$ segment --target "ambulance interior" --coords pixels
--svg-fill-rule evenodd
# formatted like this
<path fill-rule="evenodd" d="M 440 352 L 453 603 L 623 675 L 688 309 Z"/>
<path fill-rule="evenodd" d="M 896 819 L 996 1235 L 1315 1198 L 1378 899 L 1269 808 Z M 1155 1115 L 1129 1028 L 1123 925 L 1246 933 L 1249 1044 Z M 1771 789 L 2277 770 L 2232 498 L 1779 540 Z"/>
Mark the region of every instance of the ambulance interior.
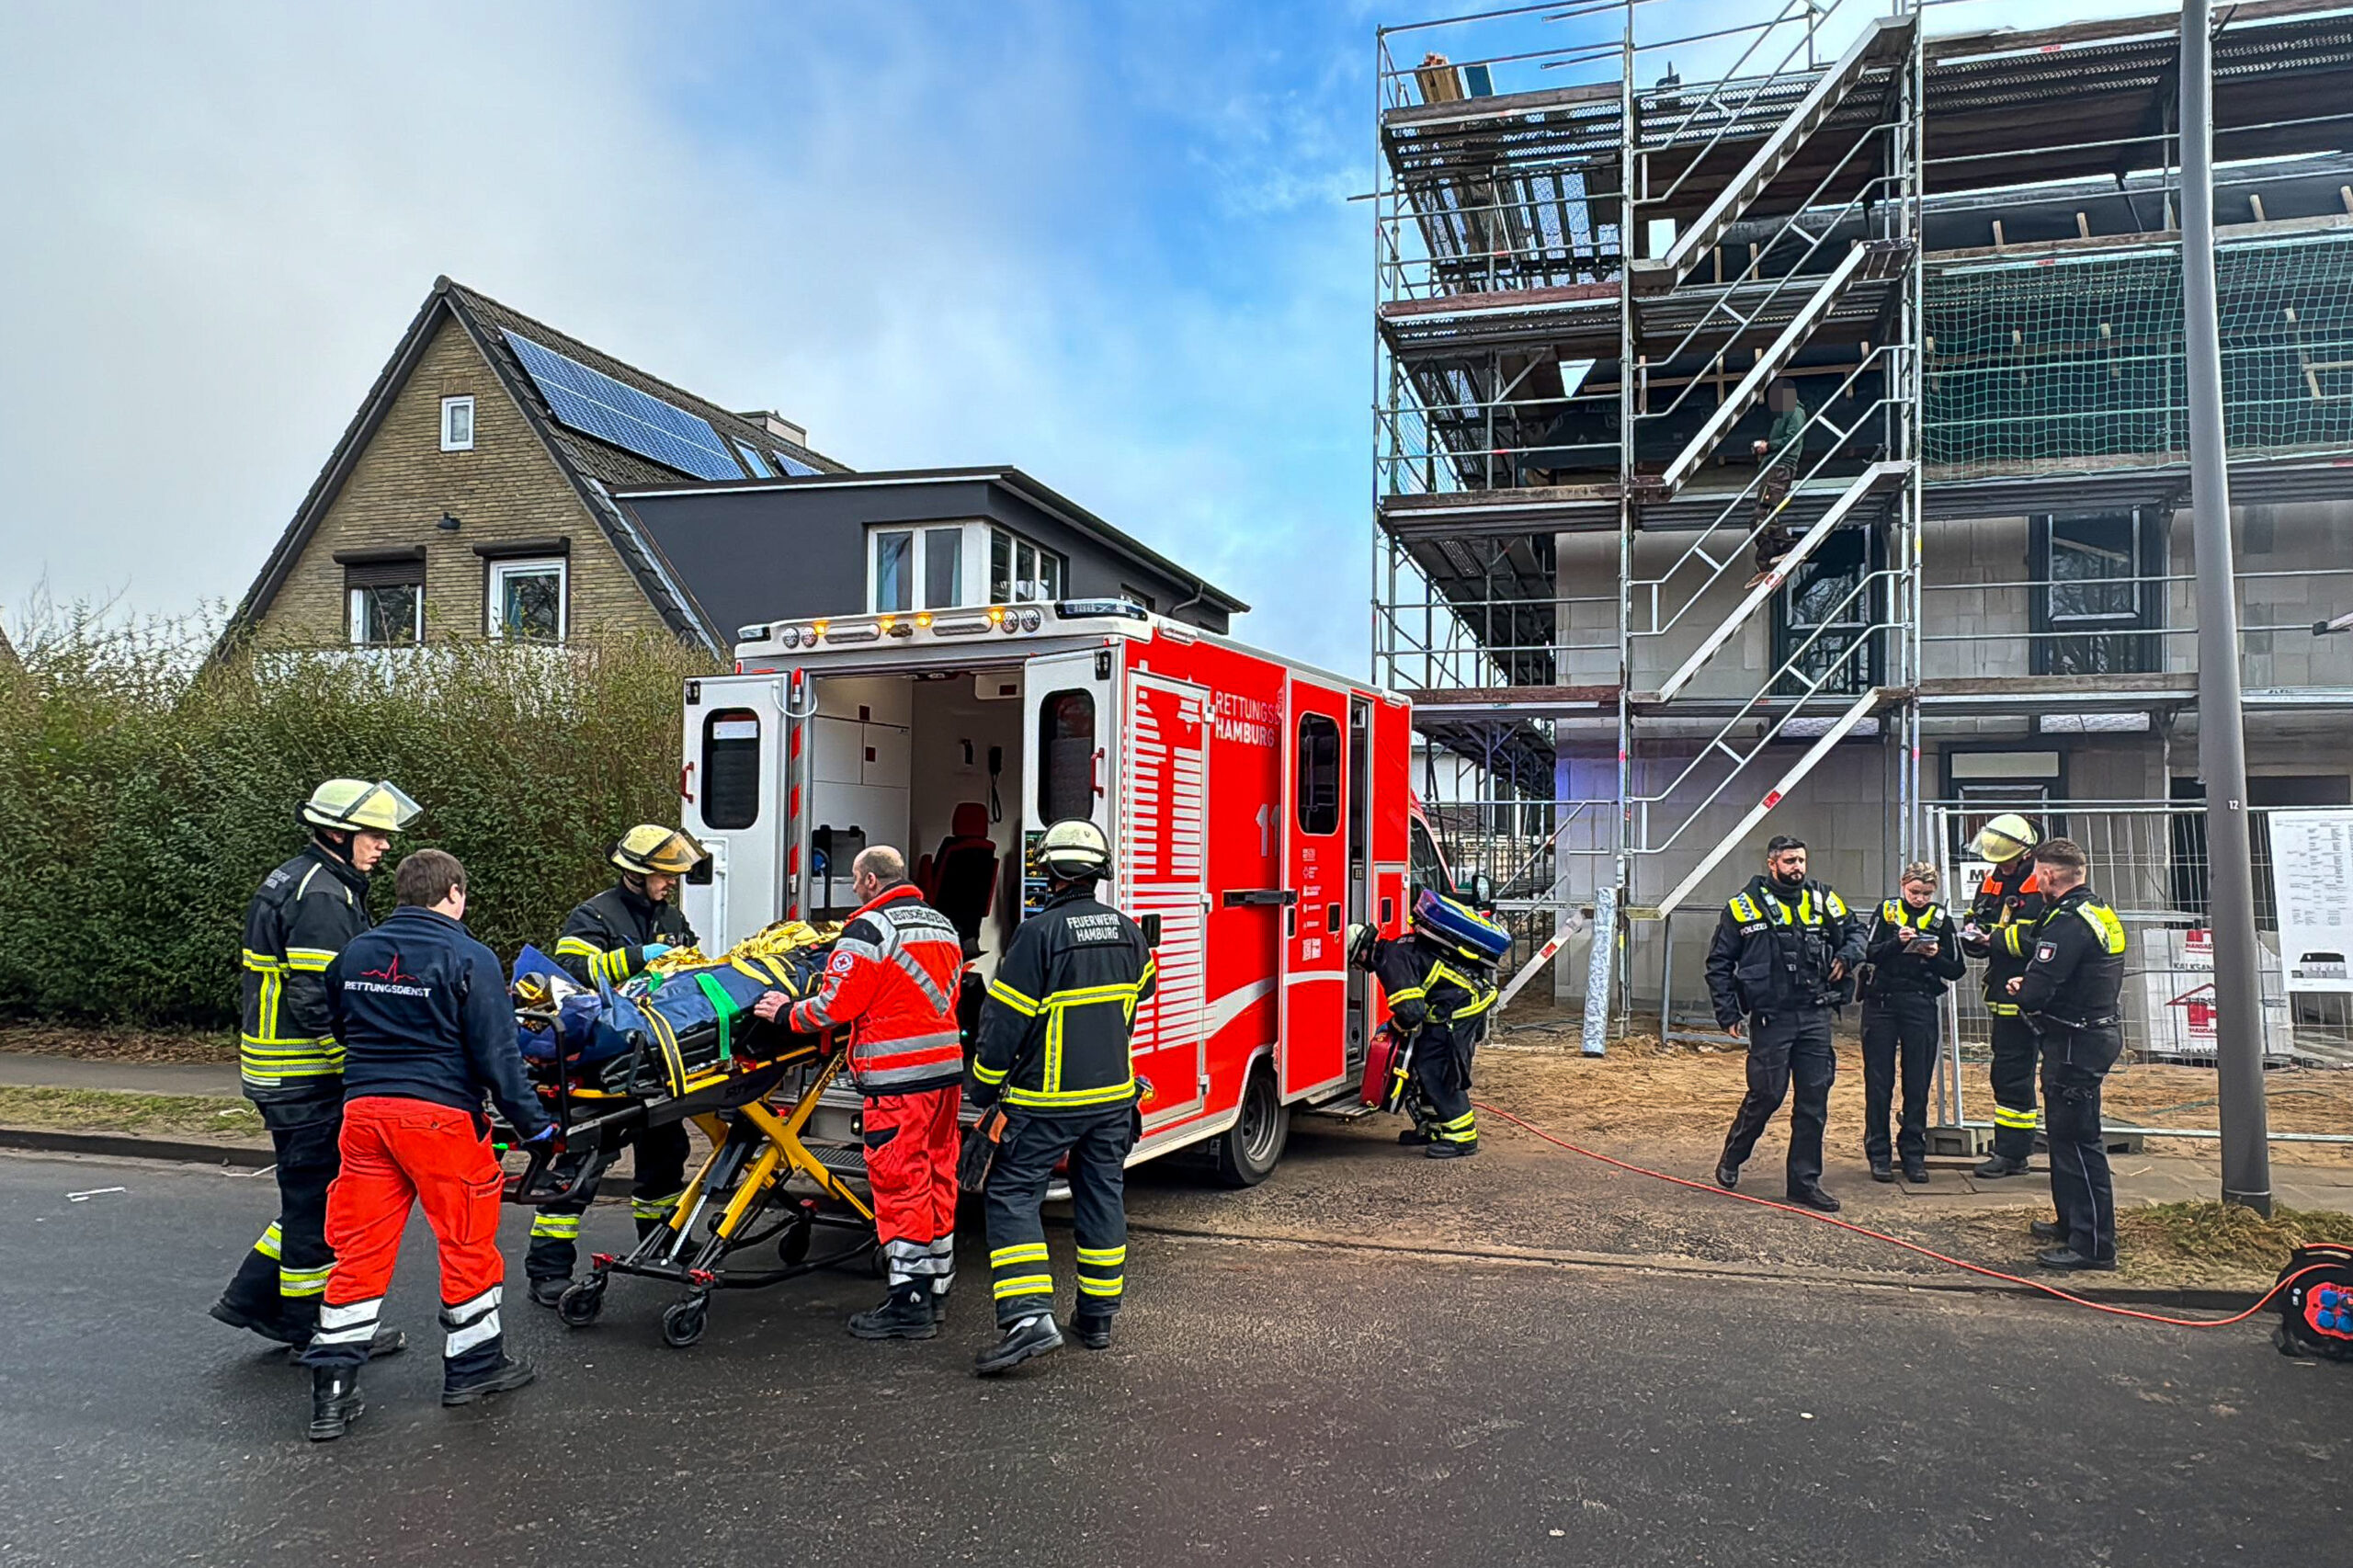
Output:
<path fill-rule="evenodd" d="M 1096 725 L 1091 692 L 1045 694 L 1055 705 L 1033 743 L 1025 743 L 1029 680 L 1022 664 L 986 667 L 876 676 L 818 676 L 813 680 L 815 713 L 809 722 L 810 905 L 821 918 L 840 919 L 856 907 L 850 870 L 857 853 L 877 843 L 903 849 L 912 881 L 980 947 L 983 973 L 991 975 L 1020 917 L 1024 819 L 1055 820 L 1047 806 L 1084 813 L 1091 804 Z M 1041 760 L 1026 755 L 1031 744 L 1040 750 L 1056 801 L 1033 800 Z"/>

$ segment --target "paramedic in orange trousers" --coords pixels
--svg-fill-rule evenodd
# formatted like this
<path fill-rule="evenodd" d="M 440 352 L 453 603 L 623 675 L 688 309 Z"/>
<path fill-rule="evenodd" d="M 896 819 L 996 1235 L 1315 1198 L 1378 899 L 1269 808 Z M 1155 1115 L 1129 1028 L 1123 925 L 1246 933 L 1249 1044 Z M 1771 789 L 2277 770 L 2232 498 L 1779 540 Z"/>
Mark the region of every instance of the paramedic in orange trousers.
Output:
<path fill-rule="evenodd" d="M 845 1025 L 850 1028 L 849 1073 L 864 1096 L 863 1140 L 879 1237 L 888 1267 L 888 1294 L 881 1305 L 849 1319 L 849 1333 L 867 1339 L 934 1337 L 952 1284 L 963 1051 L 956 1010 L 963 942 L 949 918 L 928 904 L 907 881 L 904 857 L 894 847 L 874 845 L 852 862 L 853 891 L 862 903 L 837 937 L 817 995 L 793 1004 L 780 992 L 767 992 L 754 1007 L 756 1016 L 809 1034 Z"/>

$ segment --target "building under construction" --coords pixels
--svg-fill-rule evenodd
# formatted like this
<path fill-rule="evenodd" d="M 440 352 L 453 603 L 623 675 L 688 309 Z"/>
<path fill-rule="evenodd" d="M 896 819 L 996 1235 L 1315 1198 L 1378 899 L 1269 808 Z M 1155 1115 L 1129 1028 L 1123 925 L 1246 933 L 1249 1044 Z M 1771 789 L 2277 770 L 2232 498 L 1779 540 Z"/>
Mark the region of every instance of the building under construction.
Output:
<path fill-rule="evenodd" d="M 2113 897 L 2177 935 L 2203 922 L 2196 701 L 2179 227 L 2178 15 L 1971 32 L 1972 4 L 1767 0 L 1742 6 L 1568 0 L 1382 29 L 1379 39 L 1376 676 L 1413 695 L 1430 749 L 1470 760 L 1478 787 L 1438 803 L 1456 854 L 1492 877 L 1533 938 L 1599 917 L 1601 961 L 1557 964 L 1563 997 L 1607 980 L 1617 1017 L 1654 1014 L 1698 992 L 1704 930 L 1773 831 L 1807 838 L 1817 872 L 1860 903 L 1889 892 L 1904 859 L 1958 860 L 1972 812 L 2024 806 L 2090 843 Z M 2217 250 L 2253 805 L 2341 805 L 2353 799 L 2353 636 L 2329 628 L 2353 603 L 2353 6 L 2253 0 L 2229 8 L 2214 42 Z"/>

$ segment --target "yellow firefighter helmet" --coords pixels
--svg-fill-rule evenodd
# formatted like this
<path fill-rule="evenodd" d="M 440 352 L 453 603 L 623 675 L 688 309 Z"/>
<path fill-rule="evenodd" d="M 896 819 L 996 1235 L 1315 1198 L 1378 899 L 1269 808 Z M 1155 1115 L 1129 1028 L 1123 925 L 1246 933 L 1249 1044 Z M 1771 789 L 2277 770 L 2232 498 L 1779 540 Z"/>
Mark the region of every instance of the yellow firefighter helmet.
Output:
<path fill-rule="evenodd" d="M 300 810 L 301 820 L 311 826 L 351 832 L 370 831 L 390 835 L 403 832 L 422 808 L 391 781 L 369 782 L 354 778 L 333 778 L 320 784 Z"/>
<path fill-rule="evenodd" d="M 624 871 L 638 874 L 684 875 L 701 860 L 703 853 L 699 846 L 683 833 L 659 824 L 644 824 L 631 828 L 613 846 L 608 857 L 612 864 Z"/>
<path fill-rule="evenodd" d="M 1999 865 L 2013 860 L 2035 847 L 2040 839 L 2033 825 L 2022 814 L 2003 813 L 1994 817 L 1984 824 L 1972 843 L 1972 852 L 1979 858 Z"/>

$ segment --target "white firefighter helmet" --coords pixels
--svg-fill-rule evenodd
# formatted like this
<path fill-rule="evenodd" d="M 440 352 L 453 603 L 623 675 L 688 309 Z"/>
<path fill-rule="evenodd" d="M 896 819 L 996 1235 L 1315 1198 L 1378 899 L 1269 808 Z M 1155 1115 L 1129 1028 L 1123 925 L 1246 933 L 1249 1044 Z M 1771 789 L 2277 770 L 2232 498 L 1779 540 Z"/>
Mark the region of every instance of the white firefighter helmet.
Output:
<path fill-rule="evenodd" d="M 1039 863 L 1049 874 L 1066 881 L 1105 877 L 1110 869 L 1109 846 L 1104 834 L 1093 822 L 1084 819 L 1066 819 L 1051 825 L 1043 833 L 1038 853 Z"/>
<path fill-rule="evenodd" d="M 643 824 L 631 828 L 613 846 L 608 857 L 611 863 L 623 871 L 642 876 L 647 874 L 685 875 L 702 859 L 702 850 L 685 834 L 660 824 Z"/>
<path fill-rule="evenodd" d="M 300 810 L 300 820 L 312 826 L 350 832 L 371 831 L 389 835 L 402 832 L 422 810 L 415 801 L 389 781 L 369 782 L 354 778 L 332 778 L 319 785 Z"/>
<path fill-rule="evenodd" d="M 2013 860 L 2035 847 L 2040 839 L 2032 824 L 2022 814 L 2003 813 L 1991 818 L 1981 829 L 1971 844 L 1972 854 L 1998 865 Z"/>

